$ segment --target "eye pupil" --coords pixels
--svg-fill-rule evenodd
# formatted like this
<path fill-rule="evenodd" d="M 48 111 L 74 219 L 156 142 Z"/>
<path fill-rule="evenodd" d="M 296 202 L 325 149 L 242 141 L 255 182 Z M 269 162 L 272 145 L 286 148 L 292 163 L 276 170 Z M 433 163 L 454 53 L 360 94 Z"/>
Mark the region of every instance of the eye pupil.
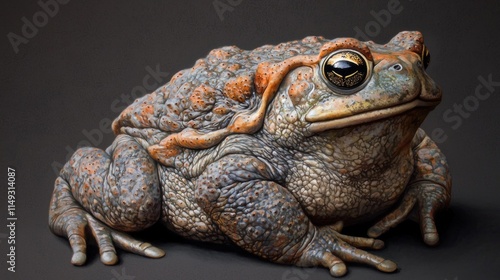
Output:
<path fill-rule="evenodd" d="M 335 91 L 342 94 L 347 94 L 355 90 L 360 86 L 364 84 L 368 77 L 369 70 L 368 62 L 365 57 L 356 51 L 350 50 L 339 50 L 327 56 L 322 64 L 322 76 L 329 87 L 330 87 Z"/>
<path fill-rule="evenodd" d="M 359 66 L 356 64 L 350 61 L 345 60 L 341 60 L 334 63 L 333 66 L 327 65 L 326 68 L 332 68 L 330 69 L 324 69 L 327 71 L 332 71 L 337 74 L 343 77 L 345 77 L 353 74 L 358 71 Z"/>

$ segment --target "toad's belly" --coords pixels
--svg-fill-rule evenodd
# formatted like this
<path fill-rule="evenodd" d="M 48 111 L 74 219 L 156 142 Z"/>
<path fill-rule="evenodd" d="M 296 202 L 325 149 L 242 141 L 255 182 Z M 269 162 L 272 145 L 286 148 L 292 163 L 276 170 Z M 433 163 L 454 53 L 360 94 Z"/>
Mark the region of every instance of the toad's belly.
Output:
<path fill-rule="evenodd" d="M 413 162 L 410 155 L 393 162 L 382 170 L 356 171 L 349 173 L 334 172 L 322 170 L 309 171 L 308 176 L 303 176 L 295 182 L 290 181 L 288 188 L 299 201 L 309 218 L 316 224 L 330 224 L 340 220 L 347 224 L 352 224 L 370 219 L 384 212 L 398 201 L 406 188 L 413 171 Z"/>

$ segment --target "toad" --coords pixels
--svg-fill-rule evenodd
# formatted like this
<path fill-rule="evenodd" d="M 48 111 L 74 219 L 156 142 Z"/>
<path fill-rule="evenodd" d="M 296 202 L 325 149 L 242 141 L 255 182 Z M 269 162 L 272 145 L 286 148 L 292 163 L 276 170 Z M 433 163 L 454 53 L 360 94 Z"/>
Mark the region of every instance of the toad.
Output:
<path fill-rule="evenodd" d="M 88 233 L 92 233 L 98 244 L 101 262 L 110 266 L 118 261 L 115 247 L 152 258 L 163 257 L 164 251 L 146 242 L 139 241 L 125 233 L 143 230 L 159 222 L 186 239 L 223 244 L 232 244 L 269 261 L 300 266 L 325 266 L 334 277 L 347 273 L 345 262 L 365 263 L 385 272 L 392 272 L 398 269 L 397 264 L 362 249 L 380 249 L 385 245 L 379 236 L 410 217 L 419 223 L 424 243 L 436 245 L 439 239 L 435 223 L 435 213 L 449 205 L 451 192 L 451 181 L 445 157 L 436 145 L 419 127 L 428 113 L 441 101 L 441 90 L 425 72 L 431 58 L 420 32 L 401 32 L 385 45 L 348 38 L 329 40 L 322 37 L 310 37 L 277 45 L 267 45 L 248 51 L 232 46 L 215 49 L 191 68 L 180 71 L 164 86 L 136 100 L 117 117 L 112 126 L 117 139 L 105 150 L 88 147 L 77 150 L 61 171 L 56 180 L 49 211 L 49 226 L 55 234 L 68 238 L 73 252 L 71 262 L 76 265 L 85 264 Z M 366 238 L 342 234 L 342 226 L 374 220 Z"/>

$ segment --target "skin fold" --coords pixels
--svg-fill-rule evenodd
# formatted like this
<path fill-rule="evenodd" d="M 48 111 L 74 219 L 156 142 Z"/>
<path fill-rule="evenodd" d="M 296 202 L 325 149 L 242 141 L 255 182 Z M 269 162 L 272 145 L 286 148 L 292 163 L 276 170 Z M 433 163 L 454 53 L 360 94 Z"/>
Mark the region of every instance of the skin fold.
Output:
<path fill-rule="evenodd" d="M 441 99 L 441 91 L 425 72 L 430 56 L 420 32 L 400 32 L 384 46 L 347 37 L 330 40 L 320 37 L 310 37 L 273 46 L 268 45 L 249 51 L 232 46 L 213 50 L 191 68 L 178 72 L 171 81 L 154 92 L 138 99 L 121 113 L 112 125 L 117 138 L 108 149 L 84 148 L 77 150 L 61 171 L 56 181 L 49 212 L 49 227 L 55 234 L 68 238 L 73 251 L 72 264 L 81 265 L 86 262 L 86 243 L 89 238 L 96 238 L 103 264 L 113 265 L 117 262 L 116 247 L 152 258 L 162 257 L 164 252 L 148 243 L 136 240 L 125 233 L 146 229 L 156 223 L 162 223 L 170 230 L 188 239 L 223 244 L 233 244 L 268 261 L 301 266 L 325 266 L 334 277 L 347 273 L 346 262 L 366 263 L 385 273 L 397 270 L 397 264 L 362 249 L 382 249 L 385 243 L 377 238 L 410 216 L 420 224 L 424 243 L 435 246 L 440 239 L 434 220 L 435 213 L 449 206 L 451 194 L 451 179 L 444 155 L 419 126 Z M 343 226 L 380 217 L 367 232 L 368 237 L 347 236 L 341 233 Z"/>

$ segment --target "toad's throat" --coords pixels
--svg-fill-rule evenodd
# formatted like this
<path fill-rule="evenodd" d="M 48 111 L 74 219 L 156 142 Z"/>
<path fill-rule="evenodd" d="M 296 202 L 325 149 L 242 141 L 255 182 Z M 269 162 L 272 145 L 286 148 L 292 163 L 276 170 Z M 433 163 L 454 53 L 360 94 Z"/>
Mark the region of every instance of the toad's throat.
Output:
<path fill-rule="evenodd" d="M 311 122 L 309 127 L 309 131 L 313 133 L 317 133 L 322 132 L 327 130 L 338 129 L 370 122 L 395 116 L 403 113 L 418 107 L 427 107 L 432 108 L 439 104 L 440 100 L 434 101 L 426 101 L 419 99 L 413 99 L 415 100 L 406 103 L 391 107 L 387 108 L 370 111 L 348 116 L 330 120 L 324 121 Z"/>

